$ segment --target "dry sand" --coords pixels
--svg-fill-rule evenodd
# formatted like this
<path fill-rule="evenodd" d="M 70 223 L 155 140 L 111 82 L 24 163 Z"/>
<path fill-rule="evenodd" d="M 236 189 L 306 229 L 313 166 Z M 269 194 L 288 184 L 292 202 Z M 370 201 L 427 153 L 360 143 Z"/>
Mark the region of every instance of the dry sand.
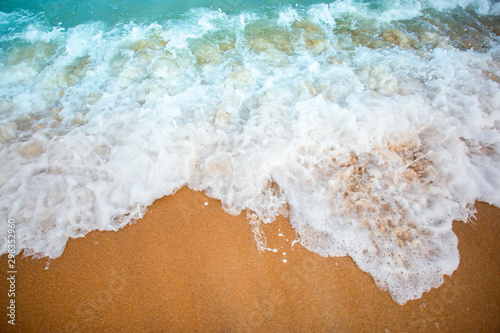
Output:
<path fill-rule="evenodd" d="M 458 269 L 441 287 L 424 294 L 422 298 L 400 306 L 392 300 L 388 293 L 378 288 L 371 277 L 358 269 L 349 257 L 329 258 L 321 257 L 301 247 L 298 243 L 291 247 L 295 235 L 286 218 L 264 227 L 269 247 L 278 249 L 277 253 L 266 251 L 259 254 L 245 214 L 236 217 L 224 213 L 219 202 L 207 197 L 202 193 L 183 188 L 174 195 L 156 201 L 142 220 L 117 232 L 92 232 L 84 238 L 71 240 L 61 258 L 53 260 L 17 257 L 16 306 L 16 326 L 7 324 L 7 259 L 5 255 L 0 260 L 1 273 L 0 298 L 3 310 L 0 332 L 165 332 L 170 331 L 323 332 L 500 332 L 500 258 L 498 248 L 500 237 L 500 210 L 483 203 L 476 203 L 478 211 L 476 224 L 455 222 L 454 230 L 458 236 L 461 261 Z"/>

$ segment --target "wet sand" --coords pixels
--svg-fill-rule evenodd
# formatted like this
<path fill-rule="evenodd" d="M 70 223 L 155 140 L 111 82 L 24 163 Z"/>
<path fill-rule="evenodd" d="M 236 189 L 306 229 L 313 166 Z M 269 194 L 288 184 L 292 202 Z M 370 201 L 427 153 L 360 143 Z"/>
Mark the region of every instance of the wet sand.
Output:
<path fill-rule="evenodd" d="M 219 202 L 207 197 L 202 193 L 183 188 L 174 195 L 156 201 L 143 219 L 117 232 L 92 232 L 84 238 L 70 240 L 63 255 L 53 260 L 16 257 L 16 326 L 8 325 L 7 308 L 8 303 L 7 256 L 1 256 L 0 297 L 3 310 L 0 332 L 187 332 L 195 331 L 258 332 L 500 332 L 500 209 L 481 203 L 476 204 L 478 211 L 476 224 L 455 222 L 453 228 L 459 239 L 460 266 L 451 277 L 445 277 L 445 284 L 424 294 L 422 298 L 401 306 L 394 302 L 387 292 L 379 289 L 369 275 L 359 270 L 349 257 L 331 258 L 321 257 L 291 242 L 297 238 L 285 217 L 264 228 L 269 248 L 277 248 L 277 252 L 258 252 L 246 214 L 234 216 L 224 213 Z"/>

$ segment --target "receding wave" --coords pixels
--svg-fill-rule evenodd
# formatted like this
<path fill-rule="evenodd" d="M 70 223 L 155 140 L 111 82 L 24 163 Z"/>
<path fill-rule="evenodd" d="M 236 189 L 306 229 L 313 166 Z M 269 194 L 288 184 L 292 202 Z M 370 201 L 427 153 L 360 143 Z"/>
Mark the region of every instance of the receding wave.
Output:
<path fill-rule="evenodd" d="M 96 21 L 68 27 L 49 25 L 43 16 L 22 12 L 0 13 L 0 210 L 3 219 L 14 218 L 17 222 L 18 250 L 30 255 L 60 257 L 69 237 L 80 237 L 93 230 L 116 230 L 143 216 L 151 202 L 186 185 L 221 200 L 226 211 L 234 215 L 246 210 L 253 212 L 252 223 L 271 223 L 278 214 L 288 215 L 304 246 L 320 255 L 349 256 L 401 305 L 443 282 L 443 274 L 450 274 L 458 267 L 459 255 L 451 221 L 471 218 L 476 199 L 500 206 L 500 55 L 498 5 L 478 1 L 451 6 L 449 1 L 389 5 L 340 0 L 331 4 L 253 8 L 232 12 L 198 7 L 177 18 L 153 23 Z M 7 224 L 0 224 L 0 253 L 7 253 Z"/>

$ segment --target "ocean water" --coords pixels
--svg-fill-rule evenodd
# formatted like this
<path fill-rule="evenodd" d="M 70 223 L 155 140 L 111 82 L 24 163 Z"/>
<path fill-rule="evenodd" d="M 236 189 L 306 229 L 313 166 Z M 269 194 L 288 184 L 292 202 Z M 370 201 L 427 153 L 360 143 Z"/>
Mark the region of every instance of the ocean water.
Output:
<path fill-rule="evenodd" d="M 1 1 L 0 15 L 0 218 L 17 220 L 17 251 L 30 255 L 60 257 L 69 237 L 81 237 L 93 230 L 117 230 L 142 216 L 153 201 L 186 186 L 221 200 L 227 213 L 249 212 L 249 223 L 271 223 L 278 214 L 288 215 L 304 247 L 323 256 L 349 256 L 401 305 L 438 285 L 459 266 L 458 240 L 452 230 L 452 220 L 470 220 L 477 199 L 500 207 L 500 4 L 486 0 L 369 1 L 339 0 L 328 3 L 313 1 L 119 1 Z M 7 223 L 0 223 L 0 253 L 7 253 Z"/>

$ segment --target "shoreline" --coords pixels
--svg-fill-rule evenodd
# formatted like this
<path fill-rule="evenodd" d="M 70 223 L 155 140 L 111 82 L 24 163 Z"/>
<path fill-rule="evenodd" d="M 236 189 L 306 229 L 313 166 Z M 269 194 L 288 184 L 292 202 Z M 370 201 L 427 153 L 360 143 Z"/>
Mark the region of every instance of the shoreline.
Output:
<path fill-rule="evenodd" d="M 443 285 L 402 306 L 393 301 L 389 294 L 376 286 L 371 276 L 359 269 L 349 257 L 322 257 L 305 249 L 298 243 L 292 244 L 296 237 L 287 218 L 279 217 L 273 224 L 263 226 L 269 248 L 278 250 L 259 253 L 245 213 L 234 217 L 224 212 L 219 201 L 209 198 L 202 193 L 183 187 L 176 194 L 159 199 L 148 210 L 144 218 L 115 232 L 94 231 L 82 238 L 70 239 L 61 258 L 49 260 L 16 257 L 16 326 L 9 325 L 5 313 L 0 323 L 0 331 L 7 332 L 152 331 L 301 331 L 438 332 L 499 331 L 500 326 L 500 256 L 497 247 L 500 242 L 500 209 L 481 202 L 475 204 L 478 211 L 475 223 L 453 222 L 453 229 L 459 238 L 460 265 L 451 277 L 447 276 Z M 8 302 L 7 255 L 0 257 L 1 270 L 0 297 L 5 312 Z"/>

